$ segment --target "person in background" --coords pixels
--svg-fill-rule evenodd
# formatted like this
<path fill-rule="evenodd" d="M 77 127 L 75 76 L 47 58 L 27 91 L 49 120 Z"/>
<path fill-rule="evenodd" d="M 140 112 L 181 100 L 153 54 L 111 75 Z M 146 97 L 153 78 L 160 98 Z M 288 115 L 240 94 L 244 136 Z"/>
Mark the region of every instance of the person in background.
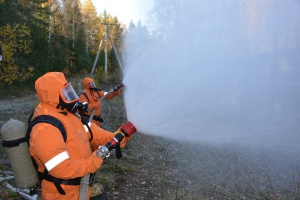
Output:
<path fill-rule="evenodd" d="M 54 199 L 58 200 L 63 199 L 67 200 L 72 199 L 79 199 L 80 191 L 80 182 L 81 178 L 89 174 L 94 173 L 100 168 L 103 162 L 103 157 L 99 155 L 98 149 L 114 138 L 117 133 L 113 133 L 105 130 L 93 123 L 84 123 L 79 114 L 87 109 L 87 105 L 79 101 L 79 97 L 74 90 L 70 82 L 67 81 L 63 73 L 59 72 L 49 72 L 36 80 L 35 87 L 40 102 L 37 106 L 34 111 L 33 119 L 39 116 L 49 115 L 55 117 L 63 124 L 66 131 L 66 140 L 65 142 L 59 129 L 53 125 L 48 123 L 38 123 L 33 126 L 31 130 L 29 144 L 29 150 L 37 165 L 39 173 L 43 175 L 41 186 L 41 196 L 43 200 Z M 126 133 L 125 138 L 120 144 L 121 149 L 128 140 Z M 90 187 L 87 192 L 90 196 Z"/>
<path fill-rule="evenodd" d="M 107 92 L 100 90 L 102 89 L 97 88 L 92 78 L 86 78 L 83 80 L 83 84 L 85 88 L 83 92 L 79 94 L 79 98 L 81 102 L 87 102 L 88 104 L 89 112 L 85 113 L 86 120 L 88 120 L 94 109 L 93 121 L 92 119 L 92 121 L 99 126 L 101 126 L 101 122 L 103 122 L 103 120 L 101 117 L 101 99 L 104 95 L 106 100 L 107 99 L 113 99 L 115 96 L 120 94 L 120 89 L 118 88 L 115 89 L 113 93 L 107 94 Z"/>

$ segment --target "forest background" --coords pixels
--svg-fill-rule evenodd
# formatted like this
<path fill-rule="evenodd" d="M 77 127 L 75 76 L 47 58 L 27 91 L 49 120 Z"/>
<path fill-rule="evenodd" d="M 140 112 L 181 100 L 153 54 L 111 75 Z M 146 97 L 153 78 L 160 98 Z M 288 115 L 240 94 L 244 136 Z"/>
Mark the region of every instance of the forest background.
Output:
<path fill-rule="evenodd" d="M 108 199 L 239 199 L 300 199 L 300 177 L 299 156 L 295 153 L 299 148 L 299 81 L 299 24 L 298 9 L 288 10 L 290 1 L 242 1 L 242 9 L 238 16 L 249 24 L 237 20 L 232 22 L 237 13 L 232 12 L 230 3 L 224 6 L 226 1 L 206 1 L 206 6 L 190 9 L 200 4 L 195 0 L 184 1 L 156 0 L 155 13 L 159 17 L 150 19 L 154 23 L 158 21 L 157 41 L 150 37 L 147 29 L 140 23 L 132 23 L 127 27 L 107 12 L 97 13 L 91 1 L 69 0 L 0 0 L 0 41 L 3 57 L 0 63 L 0 125 L 11 118 L 17 118 L 23 121 L 27 120 L 34 107 L 36 97 L 33 93 L 34 81 L 47 71 L 62 71 L 72 83 L 81 81 L 84 76 L 89 73 L 93 65 L 105 27 L 103 23 L 114 24 L 107 26 L 121 61 L 130 53 L 128 57 L 135 60 L 136 71 L 146 73 L 148 68 L 160 76 L 147 75 L 153 83 L 144 88 L 146 100 L 161 100 L 147 104 L 141 101 L 149 110 L 162 101 L 160 93 L 150 92 L 165 89 L 152 78 L 171 79 L 171 83 L 176 82 L 175 94 L 172 98 L 172 103 L 185 98 L 176 108 L 180 108 L 183 114 L 187 113 L 189 105 L 196 105 L 195 109 L 211 105 L 205 112 L 193 112 L 193 117 L 178 117 L 177 113 L 167 112 L 166 123 L 161 123 L 162 118 L 155 116 L 155 108 L 148 113 L 143 111 L 139 113 L 154 116 L 156 120 L 148 120 L 160 124 L 175 124 L 179 118 L 179 123 L 173 126 L 178 133 L 184 122 L 191 122 L 199 116 L 204 127 L 208 120 L 213 129 L 216 123 L 221 125 L 212 130 L 220 131 L 220 137 L 233 123 L 243 122 L 247 125 L 236 132 L 252 133 L 248 136 L 257 136 L 254 141 L 258 144 L 263 144 L 258 138 L 267 134 L 263 141 L 268 140 L 258 149 L 256 144 L 249 149 L 241 145 L 225 145 L 194 144 L 173 140 L 175 133 L 170 134 L 172 140 L 136 133 L 123 152 L 123 158 L 119 161 L 112 156 L 101 168 L 96 180 L 103 185 Z M 126 120 L 123 98 L 117 98 L 112 101 L 105 101 L 103 113 L 105 129 L 112 131 L 116 130 L 118 125 Z M 224 70 L 217 67 L 199 73 L 195 61 L 201 61 L 201 54 L 214 61 L 229 55 L 233 57 L 246 54 L 241 46 L 250 48 L 255 54 L 239 60 Z M 108 73 L 107 90 L 114 86 L 121 73 L 115 53 L 108 42 Z M 173 78 L 168 72 L 166 76 L 157 72 L 167 72 L 178 64 L 183 63 L 189 79 Z M 274 111 L 271 116 L 271 126 L 265 126 L 258 117 L 267 108 Z M 102 80 L 104 68 L 104 59 L 98 59 L 94 77 L 98 80 Z M 200 135 L 202 126 L 197 121 L 191 124 L 197 131 L 181 131 L 184 134 Z M 246 108 L 243 103 L 249 103 L 249 114 L 245 119 L 235 114 Z M 221 94 L 210 102 L 201 100 L 208 93 Z M 14 199 L 15 195 L 4 192 L 1 186 L 0 199 Z M 140 85 L 149 79 L 141 80 L 145 77 L 134 74 L 134 82 Z M 193 77 L 197 80 L 194 85 L 188 84 Z M 251 38 L 245 42 L 240 43 L 242 37 Z M 168 95 L 163 91 L 164 96 L 170 106 Z M 197 104 L 189 103 L 191 99 L 198 100 Z M 129 46 L 130 51 L 123 51 L 124 46 Z M 271 7 L 278 2 L 278 10 Z M 292 152 L 282 150 L 292 148 L 296 144 Z M 0 147 L 0 155 L 6 155 Z M 269 149 L 267 144 L 272 144 L 274 148 Z M 179 17 L 174 12 L 185 14 Z M 207 80 L 205 74 L 213 78 Z M 152 70 L 151 65 L 159 66 Z M 279 24 L 280 29 L 272 27 Z M 277 146 L 271 141 L 282 144 Z M 159 54 L 161 59 L 154 59 Z M 171 23 L 177 20 L 181 23 Z M 75 87 L 76 91 L 83 90 Z M 3 170 L 9 169 L 4 165 Z M 230 14 L 223 17 L 223 13 Z M 103 56 L 104 45 L 101 51 Z"/>
<path fill-rule="evenodd" d="M 105 11 L 102 14 L 97 12 L 91 0 L 86 0 L 82 4 L 80 0 L 66 0 L 62 1 L 54 0 L 0 0 L 0 43 L 2 47 L 2 52 L 3 58 L 0 64 L 0 95 L 13 94 L 25 89 L 33 86 L 34 81 L 43 74 L 49 71 L 63 71 L 67 77 L 90 72 L 96 57 L 100 42 L 104 33 L 106 24 L 118 55 L 122 59 L 122 49 L 126 41 L 123 39 L 126 35 L 136 33 L 139 29 L 143 29 L 144 35 L 147 30 L 140 22 L 136 25 L 132 22 L 127 27 L 119 22 L 117 17 L 110 14 Z M 107 64 L 111 74 L 120 73 L 117 58 L 112 47 L 112 43 L 108 41 Z M 103 74 L 104 66 L 104 59 L 98 59 L 96 66 L 95 76 Z M 105 51 L 103 44 L 100 54 Z"/>

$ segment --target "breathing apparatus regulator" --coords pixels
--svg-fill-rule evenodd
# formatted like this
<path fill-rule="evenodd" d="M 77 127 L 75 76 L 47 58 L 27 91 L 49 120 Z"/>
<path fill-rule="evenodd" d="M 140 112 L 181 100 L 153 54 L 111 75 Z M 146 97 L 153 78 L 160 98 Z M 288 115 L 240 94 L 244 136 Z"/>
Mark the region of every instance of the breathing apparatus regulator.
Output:
<path fill-rule="evenodd" d="M 114 137 L 105 145 L 101 146 L 99 146 L 97 151 L 96 154 L 99 157 L 104 159 L 105 158 L 109 157 L 112 149 L 116 149 L 116 156 L 119 160 L 122 156 L 120 146 L 121 141 L 126 137 L 130 137 L 132 135 L 137 131 L 135 127 L 131 122 L 126 122 L 128 123 L 123 124 L 120 129 L 120 132 L 116 133 Z"/>

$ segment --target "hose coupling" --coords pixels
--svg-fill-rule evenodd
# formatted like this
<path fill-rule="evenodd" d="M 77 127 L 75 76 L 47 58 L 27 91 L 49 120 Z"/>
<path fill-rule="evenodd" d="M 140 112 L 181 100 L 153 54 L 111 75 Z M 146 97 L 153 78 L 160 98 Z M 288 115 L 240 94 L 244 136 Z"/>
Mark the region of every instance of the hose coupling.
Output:
<path fill-rule="evenodd" d="M 108 148 L 105 146 L 99 146 L 97 151 L 96 154 L 97 156 L 103 159 L 109 157 L 110 156 L 110 152 Z"/>

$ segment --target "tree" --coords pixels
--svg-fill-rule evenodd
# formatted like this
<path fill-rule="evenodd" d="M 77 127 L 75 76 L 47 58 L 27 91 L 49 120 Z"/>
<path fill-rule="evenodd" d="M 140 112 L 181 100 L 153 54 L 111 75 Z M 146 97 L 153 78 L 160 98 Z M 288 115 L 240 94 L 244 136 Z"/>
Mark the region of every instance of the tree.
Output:
<path fill-rule="evenodd" d="M 100 17 L 97 17 L 97 13 L 95 8 L 92 2 L 92 0 L 85 0 L 82 7 L 82 11 L 84 22 L 84 28 L 86 40 L 86 52 L 99 45 L 95 42 L 98 31 L 99 29 L 100 31 Z"/>
<path fill-rule="evenodd" d="M 86 0 L 82 6 L 80 0 L 0 0 L 0 11 L 1 15 L 0 26 L 2 31 L 6 31 L 10 30 L 9 34 L 4 34 L 0 35 L 0 41 L 5 58 L 1 65 L 1 72 L 6 73 L 5 69 L 12 73 L 8 73 L 12 76 L 7 75 L 5 84 L 17 82 L 22 79 L 16 78 L 22 73 L 27 80 L 33 80 L 48 71 L 62 71 L 66 73 L 78 73 L 84 71 L 89 70 L 93 62 L 98 49 L 99 44 L 104 32 L 104 26 L 100 24 L 104 17 L 100 15 L 98 17 L 91 0 Z M 118 50 L 121 39 L 122 30 L 117 19 L 105 13 L 105 17 L 109 22 L 118 24 L 111 31 L 113 40 Z M 19 43 L 19 38 L 24 37 L 22 41 L 27 43 L 23 46 L 14 47 L 11 42 L 4 42 L 4 39 L 7 35 L 14 36 L 11 40 L 15 40 Z M 31 30 L 23 37 L 18 30 Z M 25 76 L 29 69 L 32 70 L 32 79 L 28 79 L 29 76 Z M 110 58 L 114 60 L 107 62 L 115 66 L 115 58 L 112 53 Z M 26 47 L 29 51 L 20 50 Z M 112 45 L 108 42 L 110 49 Z M 26 28 L 20 29 L 24 26 Z"/>
<path fill-rule="evenodd" d="M 24 25 L 17 25 L 14 27 L 8 25 L 0 28 L 0 40 L 2 44 L 4 59 L 0 63 L 0 82 L 5 85 L 10 85 L 18 81 L 23 81 L 32 76 L 33 67 L 29 66 L 26 66 L 26 71 L 23 67 L 22 71 L 16 64 L 15 54 L 27 55 L 31 52 L 30 45 L 31 40 L 30 39 L 30 30 Z"/>

